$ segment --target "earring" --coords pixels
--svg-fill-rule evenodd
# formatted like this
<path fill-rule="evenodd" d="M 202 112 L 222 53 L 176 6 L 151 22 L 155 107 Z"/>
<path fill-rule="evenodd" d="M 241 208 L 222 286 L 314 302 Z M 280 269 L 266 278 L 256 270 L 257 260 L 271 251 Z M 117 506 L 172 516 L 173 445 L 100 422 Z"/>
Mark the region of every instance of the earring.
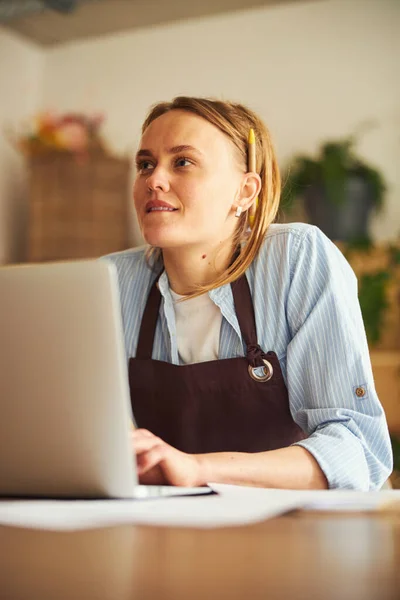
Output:
<path fill-rule="evenodd" d="M 239 218 L 241 216 L 242 212 L 242 210 L 243 210 L 241 206 L 238 206 L 235 213 L 235 217 Z"/>

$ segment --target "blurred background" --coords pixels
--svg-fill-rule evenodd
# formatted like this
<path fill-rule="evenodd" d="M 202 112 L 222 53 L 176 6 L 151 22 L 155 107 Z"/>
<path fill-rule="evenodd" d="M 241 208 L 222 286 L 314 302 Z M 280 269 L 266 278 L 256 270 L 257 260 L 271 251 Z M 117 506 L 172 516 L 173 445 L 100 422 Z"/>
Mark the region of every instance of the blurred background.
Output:
<path fill-rule="evenodd" d="M 400 233 L 400 135 L 400 80 L 398 73 L 400 50 L 400 1 L 393 0 L 204 0 L 200 3 L 176 0 L 0 0 L 0 122 L 2 126 L 0 141 L 0 264 L 25 260 L 27 255 L 27 162 L 9 137 L 25 135 L 32 124 L 29 119 L 44 111 L 60 114 L 103 115 L 101 131 L 110 151 L 117 156 L 131 158 L 138 141 L 141 122 L 151 104 L 180 94 L 207 95 L 244 102 L 260 113 L 271 130 L 283 172 L 297 155 L 316 155 L 321 144 L 348 137 L 362 128 L 355 148 L 360 156 L 379 169 L 387 185 L 383 209 L 371 217 L 370 232 L 375 241 L 395 240 Z M 131 217 L 127 243 L 135 245 L 142 241 Z"/>
<path fill-rule="evenodd" d="M 150 104 L 179 95 L 209 96 L 243 102 L 258 112 L 271 130 L 285 182 L 280 220 L 304 220 L 318 225 L 342 249 L 359 277 L 359 292 L 378 389 L 385 405 L 392 432 L 400 434 L 400 162 L 400 81 L 398 69 L 400 53 L 400 0 L 203 0 L 199 2 L 177 0 L 0 0 L 0 264 L 96 256 L 142 243 L 131 203 L 132 158 L 140 137 L 140 127 Z"/>

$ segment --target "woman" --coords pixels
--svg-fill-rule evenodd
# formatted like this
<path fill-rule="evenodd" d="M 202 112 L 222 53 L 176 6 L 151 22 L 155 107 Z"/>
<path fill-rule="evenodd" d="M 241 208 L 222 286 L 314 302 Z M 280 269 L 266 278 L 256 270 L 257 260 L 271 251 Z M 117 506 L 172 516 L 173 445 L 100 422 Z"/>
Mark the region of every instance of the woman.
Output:
<path fill-rule="evenodd" d="M 132 433 L 141 482 L 194 486 L 214 482 L 297 489 L 350 488 L 364 490 L 379 488 L 392 470 L 392 455 L 385 417 L 375 391 L 354 274 L 337 248 L 317 228 L 304 224 L 274 225 L 280 194 L 280 176 L 269 133 L 259 118 L 243 105 L 206 99 L 179 97 L 168 103 L 156 104 L 143 124 L 133 195 L 139 223 L 150 249 L 135 249 L 111 255 L 119 274 L 133 413 L 139 428 Z"/>

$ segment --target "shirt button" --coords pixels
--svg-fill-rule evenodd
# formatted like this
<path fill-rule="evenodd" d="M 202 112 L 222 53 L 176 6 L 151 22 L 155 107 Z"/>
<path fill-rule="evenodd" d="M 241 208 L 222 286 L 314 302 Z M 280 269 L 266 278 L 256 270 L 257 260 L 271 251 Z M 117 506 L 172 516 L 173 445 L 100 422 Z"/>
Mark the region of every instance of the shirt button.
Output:
<path fill-rule="evenodd" d="M 357 397 L 364 397 L 366 392 L 364 387 L 357 387 L 355 391 Z"/>

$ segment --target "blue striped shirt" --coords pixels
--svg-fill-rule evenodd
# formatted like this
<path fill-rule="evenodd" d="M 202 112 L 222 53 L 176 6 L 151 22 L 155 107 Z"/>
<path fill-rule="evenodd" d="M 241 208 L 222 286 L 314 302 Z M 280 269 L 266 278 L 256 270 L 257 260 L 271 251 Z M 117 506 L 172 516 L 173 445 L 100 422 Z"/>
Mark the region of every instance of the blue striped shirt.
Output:
<path fill-rule="evenodd" d="M 357 295 L 357 280 L 351 268 L 337 247 L 315 226 L 296 224 L 271 224 L 258 255 L 246 272 L 254 304 L 258 341 L 264 352 L 273 351 L 277 354 L 288 390 L 291 414 L 296 422 L 309 436 L 297 444 L 303 446 L 315 457 L 326 476 L 330 487 L 364 490 L 378 489 L 392 471 L 392 453 L 385 416 L 375 390 L 367 342 Z M 106 256 L 117 266 L 127 357 L 135 357 L 140 325 L 148 293 L 156 275 L 146 262 L 145 248 L 136 248 Z M 162 299 L 153 348 L 153 359 L 179 364 L 174 307 L 165 270 L 159 282 Z M 235 311 L 230 284 L 210 291 L 209 297 L 222 311 L 219 354 L 220 359 L 245 356 L 245 349 Z M 361 397 L 359 388 L 363 388 L 365 394 Z"/>

